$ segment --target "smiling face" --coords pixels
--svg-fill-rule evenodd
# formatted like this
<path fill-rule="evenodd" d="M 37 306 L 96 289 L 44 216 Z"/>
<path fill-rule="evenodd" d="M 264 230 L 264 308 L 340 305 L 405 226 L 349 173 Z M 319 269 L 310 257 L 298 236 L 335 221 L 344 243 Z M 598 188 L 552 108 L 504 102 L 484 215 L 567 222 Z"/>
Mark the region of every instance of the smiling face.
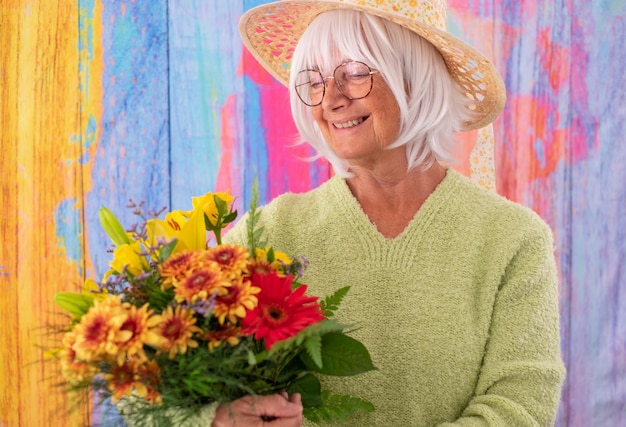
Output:
<path fill-rule="evenodd" d="M 397 102 L 390 89 L 381 76 L 376 73 L 370 94 L 366 98 L 351 100 L 340 92 L 332 79 L 328 80 L 325 94 L 321 104 L 311 108 L 312 114 L 329 146 L 336 155 L 354 165 L 369 167 L 387 156 L 389 152 L 386 148 L 395 141 L 398 135 L 400 126 L 400 110 Z"/>

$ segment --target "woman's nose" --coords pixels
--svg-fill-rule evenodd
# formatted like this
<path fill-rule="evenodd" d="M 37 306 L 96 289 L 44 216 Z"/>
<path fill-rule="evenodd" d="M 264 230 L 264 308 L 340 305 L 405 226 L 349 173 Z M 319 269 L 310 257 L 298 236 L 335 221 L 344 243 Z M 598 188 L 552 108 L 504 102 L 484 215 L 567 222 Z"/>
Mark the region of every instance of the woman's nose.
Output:
<path fill-rule="evenodd" d="M 331 108 L 336 108 L 341 105 L 347 100 L 350 100 L 343 93 L 341 90 L 341 82 L 337 81 L 332 77 L 328 77 L 325 81 L 325 93 L 324 98 L 321 102 L 326 103 L 326 107 Z"/>

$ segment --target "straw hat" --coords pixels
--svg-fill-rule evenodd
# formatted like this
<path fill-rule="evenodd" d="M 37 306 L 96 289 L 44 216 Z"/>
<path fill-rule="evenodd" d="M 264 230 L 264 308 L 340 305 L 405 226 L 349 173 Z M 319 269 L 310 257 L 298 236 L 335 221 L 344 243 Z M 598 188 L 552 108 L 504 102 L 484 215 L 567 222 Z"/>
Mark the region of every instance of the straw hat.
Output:
<path fill-rule="evenodd" d="M 266 69 L 279 81 L 287 87 L 292 54 L 302 34 L 316 16 L 327 11 L 339 9 L 358 10 L 387 19 L 409 29 L 427 40 L 437 48 L 446 63 L 449 73 L 457 82 L 468 98 L 474 102 L 468 107 L 477 113 L 475 119 L 465 125 L 464 130 L 478 129 L 492 122 L 502 110 L 506 98 L 504 85 L 499 74 L 493 65 L 484 55 L 446 31 L 446 0 L 336 0 L 332 1 L 284 0 L 255 7 L 244 14 L 240 19 L 239 28 L 244 44 L 260 63 Z"/>

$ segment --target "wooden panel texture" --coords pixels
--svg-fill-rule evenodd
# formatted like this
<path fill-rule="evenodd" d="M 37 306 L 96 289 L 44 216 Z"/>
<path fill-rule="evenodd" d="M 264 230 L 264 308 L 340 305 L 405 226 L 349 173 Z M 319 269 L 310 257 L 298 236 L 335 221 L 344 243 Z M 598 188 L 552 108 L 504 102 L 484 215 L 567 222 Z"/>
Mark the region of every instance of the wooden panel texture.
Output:
<path fill-rule="evenodd" d="M 78 6 L 71 2 L 46 2 L 12 1 L 2 3 L 1 60 L 2 104 L 2 210 L 1 289 L 0 316 L 2 349 L 0 400 L 0 424 L 10 426 L 79 425 L 89 422 L 89 406 L 77 404 L 81 399 L 87 403 L 86 396 L 66 395 L 57 387 L 60 378 L 57 366 L 42 359 L 43 350 L 59 346 L 58 337 L 49 329 L 62 321 L 53 302 L 53 295 L 60 290 L 75 289 L 82 281 L 85 259 L 80 251 L 83 246 L 83 177 L 81 164 L 80 115 L 78 29 Z"/>

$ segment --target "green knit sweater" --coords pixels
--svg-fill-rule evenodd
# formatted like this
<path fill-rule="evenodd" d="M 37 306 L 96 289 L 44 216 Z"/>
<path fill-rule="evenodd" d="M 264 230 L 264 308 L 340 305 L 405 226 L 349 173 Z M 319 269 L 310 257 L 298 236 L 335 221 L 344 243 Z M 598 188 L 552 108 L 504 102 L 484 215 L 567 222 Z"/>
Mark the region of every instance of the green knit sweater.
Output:
<path fill-rule="evenodd" d="M 565 373 L 560 355 L 557 280 L 551 233 L 545 223 L 532 211 L 476 186 L 451 168 L 442 182 L 426 201 L 402 234 L 391 240 L 382 236 L 368 219 L 342 179 L 336 177 L 306 194 L 283 194 L 261 209 L 261 222 L 270 246 L 291 255 L 305 256 L 310 262 L 303 279 L 309 286 L 309 294 L 325 297 L 346 284 L 352 287 L 335 316 L 340 322 L 359 326 L 354 336 L 366 345 L 378 370 L 354 377 L 323 379 L 323 384 L 335 393 L 357 395 L 374 403 L 377 411 L 354 416 L 341 426 L 548 426 L 554 423 Z M 243 219 L 226 235 L 226 242 L 246 243 L 246 228 Z"/>

